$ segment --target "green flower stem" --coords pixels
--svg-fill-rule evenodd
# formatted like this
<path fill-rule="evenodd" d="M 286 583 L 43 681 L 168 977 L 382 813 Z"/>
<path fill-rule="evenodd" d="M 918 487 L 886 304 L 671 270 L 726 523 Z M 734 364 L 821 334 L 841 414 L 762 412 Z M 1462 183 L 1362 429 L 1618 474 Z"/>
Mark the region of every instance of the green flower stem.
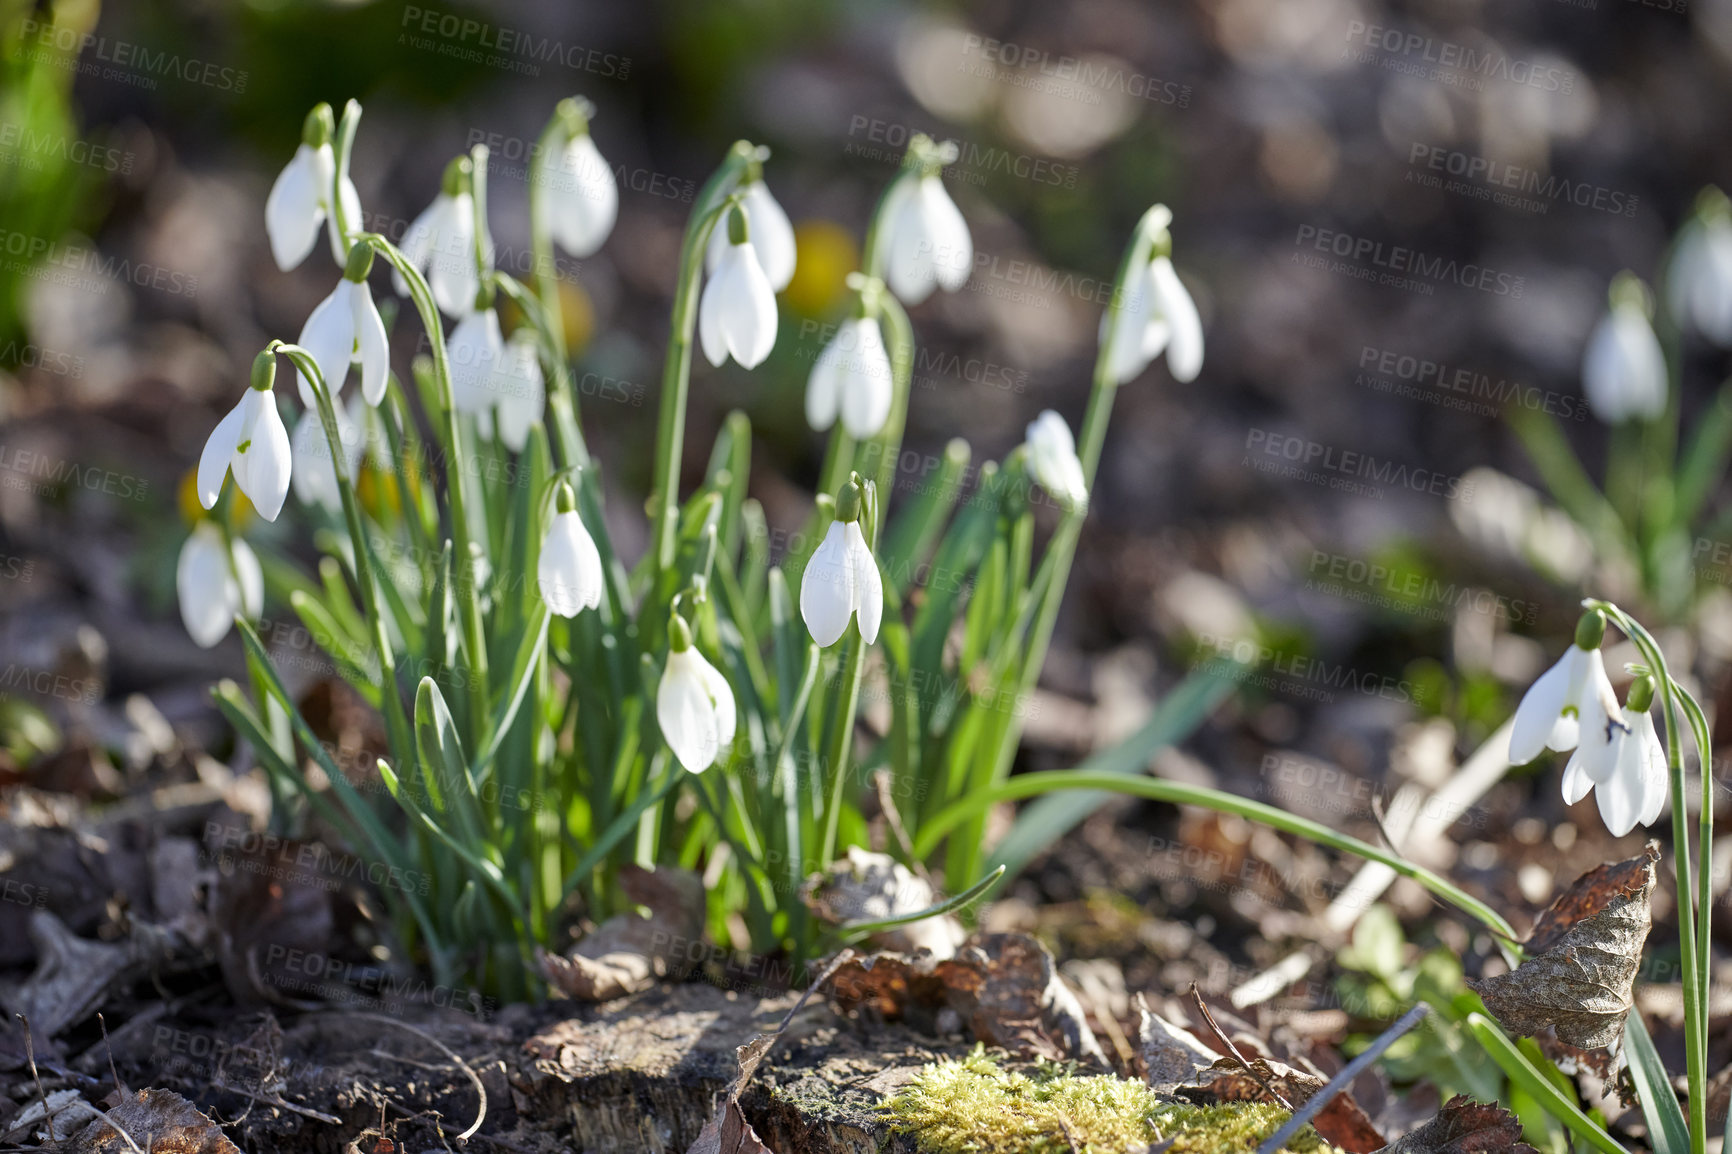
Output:
<path fill-rule="evenodd" d="M 756 155 L 755 147 L 743 140 L 735 143 L 721 165 L 698 194 L 683 237 L 672 321 L 664 367 L 655 461 L 653 556 L 657 573 L 668 570 L 675 564 L 679 524 L 679 487 L 694 335 L 708 237 L 726 198 Z"/>
<path fill-rule="evenodd" d="M 1680 687 L 1673 681 L 1658 643 L 1640 623 L 1608 600 L 1586 599 L 1583 608 L 1600 610 L 1635 643 L 1658 680 L 1663 704 L 1673 818 L 1674 870 L 1677 886 L 1678 922 L 1685 1008 L 1686 1053 L 1692 1154 L 1705 1154 L 1707 1129 L 1706 1102 L 1707 1094 L 1706 1051 L 1708 975 L 1707 963 L 1708 939 L 1698 937 L 1698 918 L 1705 927 L 1712 901 L 1702 900 L 1700 910 L 1693 908 L 1699 900 L 1693 882 L 1681 740 L 1678 723 Z M 1706 899 L 1711 889 L 1711 878 L 1704 876 L 1701 897 Z M 1704 792 L 1711 790 L 1708 765 L 1704 765 Z M 1710 857 L 1700 863 L 1704 875 L 1711 874 Z M 1711 848 L 1711 828 L 1702 830 L 1703 841 Z M 1710 811 L 1704 808 L 1703 819 L 1711 821 Z"/>
<path fill-rule="evenodd" d="M 460 627 L 469 659 L 470 676 L 466 678 L 474 749 L 486 744 L 490 719 L 487 642 L 478 593 L 472 543 L 478 544 L 471 515 L 472 505 L 468 473 L 462 462 L 463 448 L 443 327 L 438 307 L 426 280 L 397 247 L 379 233 L 365 233 L 357 238 L 371 245 L 404 278 L 431 344 L 434 375 L 441 401 L 455 561 L 463 576 L 457 582 Z"/>
<path fill-rule="evenodd" d="M 361 223 L 348 221 L 341 193 L 344 180 L 348 177 L 353 146 L 362 112 L 360 104 L 352 99 L 346 103 L 342 117 L 337 127 L 333 147 L 334 158 L 333 185 L 330 194 L 331 216 L 342 251 L 333 250 L 333 255 L 339 266 L 343 265 L 355 232 Z"/>
<path fill-rule="evenodd" d="M 825 867 L 834 860 L 845 785 L 848 777 L 847 764 L 854 730 L 865 651 L 856 623 L 851 622 L 843 639 L 844 649 L 841 659 L 841 681 L 836 695 L 825 757 L 821 765 L 831 776 L 831 784 L 824 814 L 825 825 L 818 862 Z"/>
<path fill-rule="evenodd" d="M 289 357 L 314 394 L 328 446 L 354 554 L 356 576 L 378 663 L 378 678 L 391 750 L 399 765 L 410 765 L 415 757 L 415 745 L 396 681 L 396 668 L 392 648 L 379 605 L 378 575 L 374 572 L 359 507 L 352 485 L 341 466 L 346 456 L 330 392 L 313 357 L 301 346 L 273 340 L 266 350 Z"/>
<path fill-rule="evenodd" d="M 564 467 L 587 465 L 587 450 L 581 436 L 580 414 L 573 386 L 560 296 L 556 258 L 544 199 L 549 180 L 548 164 L 561 137 L 561 117 L 557 111 L 548 121 L 539 138 L 537 152 L 531 163 L 529 182 L 529 209 L 531 253 L 535 271 L 536 291 L 546 314 L 542 332 L 549 345 L 549 356 L 554 370 L 548 405 L 553 413 L 553 430 Z"/>
<path fill-rule="evenodd" d="M 1108 308 L 1110 318 L 1095 365 L 1091 397 L 1080 432 L 1078 449 L 1087 491 L 1093 497 L 1098 466 L 1118 386 L 1112 371 L 1114 347 L 1121 335 L 1118 321 L 1131 273 L 1151 260 L 1154 246 L 1169 217 L 1154 206 L 1142 216 L 1123 255 Z M 1026 645 L 1017 685 L 1017 701 L 1026 697 L 1035 688 L 1052 637 L 1087 508 L 1086 504 L 1067 512 L 1048 547 L 1055 561 Z M 1000 733 L 991 780 L 995 783 L 1005 781 L 1021 737 L 1023 722 L 1020 713 L 1011 717 Z"/>

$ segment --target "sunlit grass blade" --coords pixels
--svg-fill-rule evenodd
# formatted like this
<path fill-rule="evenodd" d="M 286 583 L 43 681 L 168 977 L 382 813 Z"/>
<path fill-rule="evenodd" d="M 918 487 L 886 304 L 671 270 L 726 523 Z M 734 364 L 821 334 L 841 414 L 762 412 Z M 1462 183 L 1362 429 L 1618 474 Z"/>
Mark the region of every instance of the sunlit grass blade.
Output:
<path fill-rule="evenodd" d="M 532 611 L 506 683 L 494 708 L 494 718 L 489 739 L 475 759 L 474 774 L 478 780 L 484 779 L 493 759 L 511 726 L 537 669 L 539 659 L 545 650 L 545 641 L 550 619 L 546 604 L 538 600 Z"/>
<path fill-rule="evenodd" d="M 1005 868 L 1000 866 L 967 889 L 945 900 L 916 912 L 883 919 L 844 922 L 838 927 L 838 932 L 849 938 L 853 939 L 946 914 L 970 904 L 1004 876 Z"/>
<path fill-rule="evenodd" d="M 1494 1021 L 1477 1013 L 1467 1015 L 1465 1024 L 1510 1080 L 1532 1096 L 1579 1138 L 1604 1154 L 1628 1154 L 1627 1150 L 1582 1111 L 1580 1107 L 1531 1064 L 1515 1044 Z"/>
<path fill-rule="evenodd" d="M 1656 1154 L 1689 1154 L 1690 1138 L 1684 1114 L 1660 1057 L 1638 1011 L 1633 1009 L 1626 1018 L 1624 1037 L 1629 1066 Z M 1729 1112 L 1728 1135 L 1732 1137 L 1732 1112 Z"/>
<path fill-rule="evenodd" d="M 431 678 L 422 678 L 417 691 L 414 724 L 417 750 L 422 770 L 422 784 L 428 791 L 429 801 L 437 814 L 454 821 L 471 848 L 488 845 L 487 827 L 481 811 L 478 789 L 465 758 L 455 723 L 440 691 Z"/>

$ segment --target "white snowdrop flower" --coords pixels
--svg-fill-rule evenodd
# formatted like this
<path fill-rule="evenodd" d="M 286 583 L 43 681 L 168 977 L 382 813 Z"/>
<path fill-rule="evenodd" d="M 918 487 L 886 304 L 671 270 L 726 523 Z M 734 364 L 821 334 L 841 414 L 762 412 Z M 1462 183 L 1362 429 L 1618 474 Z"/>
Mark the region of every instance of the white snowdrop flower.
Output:
<path fill-rule="evenodd" d="M 472 312 L 459 321 L 450 338 L 447 349 L 455 406 L 458 412 L 490 417 L 497 400 L 498 374 L 504 358 L 504 344 L 496 310 L 490 307 Z"/>
<path fill-rule="evenodd" d="M 407 228 L 400 247 L 408 262 L 426 275 L 436 304 L 447 316 L 463 318 L 475 311 L 480 281 L 476 262 L 474 204 L 469 185 L 469 159 L 461 156 L 448 164 L 438 196 Z M 394 273 L 394 285 L 399 295 L 409 295 L 409 286 L 400 273 Z M 483 238 L 489 264 L 495 254 L 491 237 Z"/>
<path fill-rule="evenodd" d="M 698 323 L 700 342 L 707 360 L 717 367 L 730 355 L 745 368 L 754 368 L 768 356 L 775 343 L 778 321 L 774 289 L 755 255 L 745 212 L 737 205 L 725 215 L 729 242 L 701 296 Z"/>
<path fill-rule="evenodd" d="M 1590 408 L 1604 424 L 1617 424 L 1633 418 L 1652 419 L 1664 413 L 1668 395 L 1667 371 L 1663 352 L 1651 324 L 1646 289 L 1631 274 L 1623 273 L 1613 281 L 1610 306 L 1593 330 L 1583 360 L 1584 391 Z"/>
<path fill-rule="evenodd" d="M 1732 347 L 1732 213 L 1724 196 L 1713 190 L 1703 196 L 1711 202 L 1684 226 L 1668 270 L 1667 289 L 1669 305 L 1681 328 L 1692 328 L 1720 347 Z"/>
<path fill-rule="evenodd" d="M 846 432 L 856 440 L 865 440 L 880 433 L 890 413 L 894 391 L 890 359 L 877 318 L 863 315 L 843 321 L 829 344 L 820 352 L 809 377 L 805 400 L 807 420 L 814 430 L 828 430 L 840 413 Z"/>
<path fill-rule="evenodd" d="M 728 682 L 695 647 L 686 621 L 675 613 L 670 624 L 670 650 L 657 692 L 657 718 L 662 734 L 680 764 L 689 772 L 701 773 L 723 758 L 734 740 L 736 728 L 736 704 Z"/>
<path fill-rule="evenodd" d="M 793 227 L 787 215 L 759 176 L 747 180 L 742 186 L 742 205 L 747 217 L 753 252 L 775 293 L 782 291 L 792 279 L 796 263 L 796 245 Z M 706 271 L 713 276 L 727 251 L 729 239 L 724 228 L 712 228 L 706 255 Z"/>
<path fill-rule="evenodd" d="M 1117 316 L 1109 309 L 1102 319 L 1099 339 L 1105 347 L 1111 334 L 1109 370 L 1114 381 L 1120 385 L 1137 377 L 1163 351 L 1173 378 L 1183 383 L 1196 379 L 1204 360 L 1204 338 L 1199 312 L 1167 255 L 1156 255 L 1145 268 L 1131 274 L 1123 289 Z"/>
<path fill-rule="evenodd" d="M 546 196 L 534 198 L 546 216 L 545 225 L 554 243 L 579 258 L 589 257 L 603 245 L 615 224 L 618 207 L 618 191 L 615 175 L 595 145 L 588 128 L 588 118 L 593 110 L 588 104 L 569 97 L 557 110 L 563 121 L 563 142 L 558 149 L 557 157 L 547 174 Z"/>
<path fill-rule="evenodd" d="M 1061 416 L 1052 410 L 1046 410 L 1027 426 L 1025 446 L 1030 469 L 1036 481 L 1056 499 L 1073 508 L 1079 508 L 1087 503 L 1088 495 L 1083 468 L 1077 454 L 1071 430 Z"/>
<path fill-rule="evenodd" d="M 236 406 L 223 418 L 208 437 L 198 466 L 197 483 L 201 502 L 207 510 L 215 505 L 225 476 L 232 471 L 237 485 L 267 522 L 277 520 L 291 483 L 291 447 L 287 432 L 274 399 L 275 353 L 263 352 L 255 360 L 250 388 Z"/>
<path fill-rule="evenodd" d="M 1546 748 L 1558 751 L 1576 749 L 1581 771 L 1597 784 L 1608 780 L 1615 765 L 1620 737 L 1626 732 L 1600 650 L 1606 624 L 1603 614 L 1590 610 L 1578 623 L 1575 640 L 1566 653 L 1529 688 L 1514 714 L 1509 749 L 1510 764 L 1519 765 L 1532 761 Z"/>
<path fill-rule="evenodd" d="M 884 227 L 888 228 L 886 281 L 899 299 L 912 306 L 925 300 L 936 286 L 955 293 L 968 281 L 974 259 L 972 239 L 965 220 L 943 187 L 937 168 L 899 179 L 884 210 Z"/>
<path fill-rule="evenodd" d="M 1620 718 L 1622 726 L 1615 733 L 1611 770 L 1599 781 L 1587 770 L 1580 750 L 1569 759 L 1562 781 L 1562 793 L 1567 805 L 1577 803 L 1591 791 L 1595 791 L 1603 822 L 1614 836 L 1624 836 L 1639 823 L 1647 827 L 1657 821 L 1669 794 L 1667 759 L 1649 711 L 1655 686 L 1651 675 L 1642 675 L 1632 685 Z"/>
<path fill-rule="evenodd" d="M 603 571 L 598 549 L 577 512 L 575 495 L 569 484 L 562 483 L 558 493 L 556 510 L 542 543 L 537 572 L 542 598 L 553 613 L 570 619 L 584 608 L 597 608 L 603 592 Z"/>
<path fill-rule="evenodd" d="M 341 492 L 328 438 L 317 408 L 310 408 L 303 412 L 290 436 L 294 463 L 292 485 L 296 498 L 306 505 L 318 504 L 335 514 L 342 514 Z M 342 454 L 343 477 L 352 482 L 367 444 L 364 410 L 356 408 L 357 402 L 352 398 L 347 411 L 340 405 L 333 406 Z"/>
<path fill-rule="evenodd" d="M 531 428 L 543 418 L 545 410 L 545 383 L 533 332 L 527 325 L 516 330 L 505 344 L 494 377 L 495 414 L 500 438 L 512 452 L 521 452 L 526 446 Z"/>
<path fill-rule="evenodd" d="M 372 247 L 359 241 L 350 250 L 343 278 L 328 296 L 309 314 L 297 342 L 311 353 L 334 403 L 344 384 L 352 361 L 360 362 L 362 394 L 369 405 L 378 406 L 386 393 L 389 371 L 389 346 L 385 328 L 366 281 L 374 259 Z M 307 381 L 296 379 L 302 403 L 311 410 L 316 404 Z"/>
<path fill-rule="evenodd" d="M 226 636 L 237 614 L 255 620 L 263 609 L 263 579 L 261 566 L 253 550 L 237 536 L 228 544 L 219 528 L 208 520 L 201 520 L 183 545 L 178 558 L 176 574 L 177 595 L 183 622 L 193 641 L 202 648 L 212 648 Z"/>
<path fill-rule="evenodd" d="M 337 221 L 330 211 L 332 186 L 336 175 L 336 161 L 331 142 L 334 129 L 331 108 L 322 102 L 306 117 L 300 146 L 276 179 L 266 201 L 266 228 L 274 260 L 282 271 L 292 270 L 304 261 L 316 241 L 319 228 L 329 219 L 329 232 L 334 258 L 341 263 L 344 256 L 343 237 L 339 234 Z M 361 216 L 360 200 L 352 182 L 345 174 L 341 193 L 343 214 L 351 225 L 358 226 Z"/>
<path fill-rule="evenodd" d="M 837 518 L 831 522 L 824 539 L 807 564 L 801 580 L 800 601 L 801 614 L 814 641 L 822 648 L 835 644 L 846 631 L 850 618 L 856 616 L 862 641 L 871 645 L 878 633 L 883 611 L 883 589 L 880 571 L 860 528 L 861 492 L 857 478 L 844 485 L 837 501 Z"/>

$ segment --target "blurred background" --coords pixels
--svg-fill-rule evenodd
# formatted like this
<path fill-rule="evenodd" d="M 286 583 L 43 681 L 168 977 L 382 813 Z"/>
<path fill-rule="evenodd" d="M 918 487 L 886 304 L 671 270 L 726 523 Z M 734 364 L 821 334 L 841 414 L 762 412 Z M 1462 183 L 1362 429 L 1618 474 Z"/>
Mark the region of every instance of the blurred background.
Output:
<path fill-rule="evenodd" d="M 558 269 L 586 431 L 606 470 L 615 541 L 638 553 L 679 237 L 695 191 L 737 137 L 770 145 L 767 181 L 798 227 L 799 253 L 773 357 L 757 371 L 695 369 L 687 470 L 695 477 L 724 413 L 741 407 L 756 429 L 752 489 L 781 533 L 803 523 L 824 442 L 802 419 L 804 379 L 837 320 L 868 212 L 915 131 L 961 145 L 945 181 L 973 230 L 978 262 L 968 285 L 913 310 L 919 355 L 901 486 L 915 486 L 950 437 L 966 437 L 977 461 L 1002 458 L 1042 408 L 1080 422 L 1103 309 L 1128 231 L 1153 201 L 1173 207 L 1174 260 L 1204 314 L 1208 352 L 1201 379 L 1180 387 L 1158 366 L 1121 391 L 1059 636 L 1030 716 L 1024 765 L 1061 768 L 1134 728 L 1183 670 L 1221 649 L 1254 655 L 1239 695 L 1162 772 L 1227 786 L 1358 830 L 1399 780 L 1439 781 L 1493 730 L 1572 627 L 1583 588 L 1625 594 L 1543 496 L 1510 419 L 1547 415 L 1597 476 L 1608 437 L 1581 403 L 1581 350 L 1620 268 L 1651 280 L 1701 187 L 1731 181 L 1732 0 L 1417 0 L 1095 0 L 950 3 L 653 0 L 638 4 L 244 0 L 2 2 L 0 47 L 0 779 L 55 795 L 105 797 L 204 773 L 235 754 L 206 688 L 244 669 L 237 637 L 208 652 L 188 640 L 174 603 L 174 559 L 188 531 L 189 470 L 267 339 L 292 338 L 333 279 L 324 246 L 292 274 L 276 270 L 263 229 L 265 197 L 316 101 L 365 105 L 353 171 L 371 228 L 396 238 L 431 198 L 451 157 L 485 142 L 499 266 L 526 276 L 528 152 L 557 100 L 579 93 L 595 103 L 594 137 L 621 185 L 620 223 L 599 255 Z M 1252 918 L 1248 903 L 1296 900 L 1249 885 L 1199 899 L 1197 872 L 1151 846 L 1206 843 L 1226 856 L 1276 853 L 1231 820 L 1184 826 L 1126 803 L 1105 810 L 1014 891 L 1029 902 L 1080 899 L 1105 884 L 1147 905 L 1213 902 L 1208 918 Z M 1534 903 L 1608 852 L 1598 821 L 1584 821 L 1581 845 L 1549 770 L 1501 784 L 1460 832 L 1457 871 L 1503 903 Z M 1697 591 L 1684 615 L 1709 667 L 1732 653 L 1732 531 L 1693 542 Z M 246 529 L 269 567 L 310 560 L 295 502 L 277 523 Z M 1725 364 L 1690 345 L 1683 398 L 1686 426 L 1713 404 Z M 264 615 L 291 650 L 294 615 L 274 601 Z M 400 375 L 418 349 L 400 324 L 393 353 Z M 321 693 L 315 661 L 300 686 Z"/>

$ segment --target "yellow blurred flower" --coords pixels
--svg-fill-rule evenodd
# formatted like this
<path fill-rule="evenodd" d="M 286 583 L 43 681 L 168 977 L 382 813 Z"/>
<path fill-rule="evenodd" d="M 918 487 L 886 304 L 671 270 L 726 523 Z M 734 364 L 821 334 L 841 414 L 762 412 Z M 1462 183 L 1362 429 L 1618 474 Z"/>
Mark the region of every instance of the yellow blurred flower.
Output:
<path fill-rule="evenodd" d="M 833 220 L 815 219 L 802 222 L 795 229 L 797 259 L 793 277 L 782 294 L 786 303 L 797 312 L 810 316 L 822 316 L 835 309 L 846 290 L 845 277 L 858 267 L 859 252 L 851 233 Z"/>

